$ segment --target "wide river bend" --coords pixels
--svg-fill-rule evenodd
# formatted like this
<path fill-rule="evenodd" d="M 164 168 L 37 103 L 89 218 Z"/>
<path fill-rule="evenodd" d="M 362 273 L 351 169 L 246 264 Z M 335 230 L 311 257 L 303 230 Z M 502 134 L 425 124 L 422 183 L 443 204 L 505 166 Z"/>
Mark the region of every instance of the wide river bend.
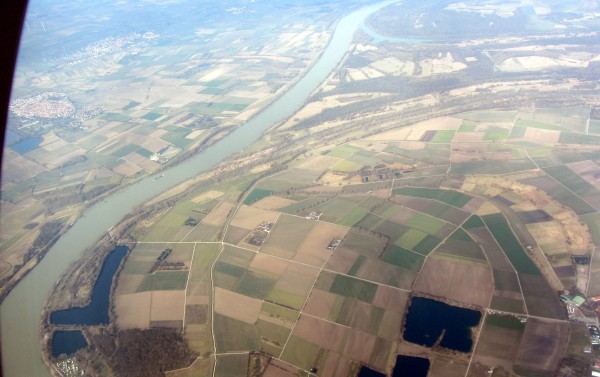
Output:
<path fill-rule="evenodd" d="M 136 206 L 180 183 L 212 168 L 229 156 L 241 150 L 255 141 L 270 127 L 294 114 L 304 103 L 309 96 L 327 77 L 332 70 L 338 65 L 350 46 L 354 33 L 365 17 L 393 1 L 386 1 L 358 9 L 340 19 L 328 45 L 318 60 L 300 80 L 265 109 L 232 133 L 204 151 L 163 172 L 164 179 L 154 180 L 155 176 L 150 176 L 113 194 L 104 201 L 93 206 L 59 239 L 42 260 L 10 293 L 0 307 L 2 359 L 3 375 L 7 377 L 37 376 L 50 377 L 50 373 L 42 362 L 39 335 L 40 316 L 51 288 L 73 261 L 77 260 L 85 249 L 93 245 L 106 230 L 115 224 Z"/>

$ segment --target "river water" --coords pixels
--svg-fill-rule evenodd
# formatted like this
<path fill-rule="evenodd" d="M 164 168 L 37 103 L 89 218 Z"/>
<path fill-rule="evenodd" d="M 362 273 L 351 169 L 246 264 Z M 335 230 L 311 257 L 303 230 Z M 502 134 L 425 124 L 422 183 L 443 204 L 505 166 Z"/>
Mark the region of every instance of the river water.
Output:
<path fill-rule="evenodd" d="M 182 163 L 163 172 L 165 177 L 155 181 L 152 175 L 118 192 L 89 209 L 56 243 L 34 270 L 29 273 L 13 290 L 0 307 L 0 318 L 3 373 L 5 377 L 38 376 L 51 376 L 41 359 L 41 350 L 39 340 L 39 326 L 40 316 L 50 289 L 71 264 L 78 259 L 86 248 L 92 246 L 107 229 L 113 226 L 136 206 L 180 183 L 210 169 L 229 156 L 254 142 L 271 126 L 289 117 L 298 110 L 313 91 L 322 83 L 341 60 L 347 51 L 355 32 L 363 20 L 372 13 L 393 1 L 387 1 L 364 7 L 345 16 L 339 21 L 328 45 L 319 59 L 298 82 L 263 111 L 221 141 Z"/>

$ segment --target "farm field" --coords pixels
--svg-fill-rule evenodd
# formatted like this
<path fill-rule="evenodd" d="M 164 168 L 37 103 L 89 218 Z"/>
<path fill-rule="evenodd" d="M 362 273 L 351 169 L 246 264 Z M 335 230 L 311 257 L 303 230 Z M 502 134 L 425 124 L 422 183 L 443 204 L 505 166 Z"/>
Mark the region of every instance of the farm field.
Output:
<path fill-rule="evenodd" d="M 319 376 L 347 376 L 363 365 L 390 372 L 396 354 L 423 355 L 431 361 L 430 376 L 474 375 L 484 368 L 533 377 L 556 369 L 568 339 L 568 325 L 555 288 L 577 283 L 577 272 L 571 267 L 571 255 L 584 255 L 600 238 L 595 206 L 596 184 L 590 175 L 577 179 L 593 166 L 569 152 L 549 154 L 541 147 L 532 150 L 536 156 L 552 156 L 559 164 L 532 171 L 533 162 L 519 146 L 505 144 L 516 139 L 509 134 L 516 112 L 469 114 L 463 122 L 444 120 L 435 132 L 397 132 L 392 142 L 374 137 L 342 145 L 299 160 L 294 168 L 258 180 L 237 202 L 221 188 L 182 202 L 157 216 L 131 254 L 120 277 L 116 295 L 117 325 L 123 328 L 179 327 L 193 350 L 204 353 L 218 352 L 215 376 L 243 374 L 256 351 L 271 361 L 264 375 L 290 376 L 316 369 Z M 403 322 L 414 294 L 482 312 L 484 320 L 472 330 L 475 347 L 470 352 L 442 353 L 405 341 Z M 460 151 L 475 148 L 483 159 L 459 162 L 449 170 L 447 142 Z M 519 121 L 522 140 L 548 128 L 524 118 Z M 590 267 L 589 293 L 600 292 L 600 268 L 595 258 Z M 152 270 L 164 249 L 173 248 L 166 260 L 181 270 Z M 542 339 L 553 330 L 557 337 L 542 346 Z M 465 140 L 465 136 L 480 132 L 476 142 Z M 548 350 L 544 355 L 533 355 L 537 346 Z M 195 226 L 184 225 L 188 219 L 198 220 Z M 164 308 L 176 305 L 180 310 L 169 312 Z"/>
<path fill-rule="evenodd" d="M 393 376 L 397 357 L 427 359 L 430 377 L 525 377 L 590 375 L 594 360 L 600 360 L 585 323 L 597 323 L 600 289 L 600 179 L 599 22 L 597 1 L 375 2 L 360 0 L 308 1 L 145 1 L 143 5 L 123 1 L 98 4 L 57 0 L 30 3 L 9 109 L 0 201 L 0 298 L 2 305 L 2 350 L 16 354 L 3 359 L 2 366 L 28 376 L 27 368 L 50 368 L 53 374 L 125 377 L 194 376 L 229 377 L 364 376 L 368 367 L 375 375 Z M 66 327 L 52 322 L 53 311 L 95 303 L 96 287 L 107 287 L 109 324 L 77 326 L 88 345 L 70 355 L 52 352 Z M 111 283 L 94 284 L 104 258 L 116 243 L 128 250 Z M 39 278 L 39 292 L 23 297 L 23 289 Z M 21 350 L 24 338 L 43 356 Z M 444 309 L 419 311 L 421 301 Z M 34 361 L 19 368 L 10 367 L 26 357 Z M 17 331 L 25 324 L 40 331 Z M 461 328 L 459 319 L 472 318 Z"/>
<path fill-rule="evenodd" d="M 600 152 L 584 129 L 584 110 L 565 110 L 564 114 L 539 109 L 528 111 L 477 111 L 429 120 L 357 139 L 352 135 L 299 153 L 280 167 L 269 155 L 275 140 L 271 134 L 249 148 L 250 167 L 235 177 L 218 178 L 164 206 L 132 228 L 132 250 L 120 274 L 114 295 L 115 325 L 122 331 L 172 328 L 181 333 L 188 347 L 199 356 L 195 363 L 170 375 L 200 375 L 216 363 L 215 376 L 245 375 L 250 368 L 264 368 L 263 376 L 355 376 L 362 365 L 390 374 L 397 354 L 429 358 L 431 376 L 479 376 L 492 368 L 495 375 L 542 376 L 556 371 L 570 343 L 569 354 L 584 341 L 570 338 L 567 313 L 557 294 L 576 285 L 584 296 L 600 293 L 600 267 L 594 246 L 600 245 L 598 170 Z M 473 347 L 451 352 L 443 342 L 430 349 L 404 339 L 405 321 L 412 298 L 419 296 L 476 312 L 483 320 L 468 330 Z M 115 158 L 124 160 L 109 171 L 133 172 L 139 162 L 160 145 L 137 147 L 132 142 L 121 144 L 90 138 L 84 145 L 97 143 Z M 159 138 L 184 151 L 203 133 L 183 132 L 176 126 L 162 127 Z M 293 118 L 271 132 L 282 140 L 328 130 L 331 124 L 296 129 Z M 203 95 L 218 96 L 230 90 L 226 80 L 204 80 Z M 129 114 L 156 124 L 168 114 L 161 109 L 140 111 Z M 231 101 L 203 111 L 243 111 L 253 104 Z M 353 97 L 342 93 L 332 98 L 323 91 L 324 104 L 354 102 Z M 573 256 L 583 256 L 592 255 L 586 276 L 573 263 Z M 117 132 L 124 128 L 117 122 L 132 122 L 113 114 L 109 126 Z M 157 131 L 145 124 L 135 130 L 149 137 Z M 38 190 L 52 189 L 52 178 L 37 185 Z M 572 143 L 589 143 L 578 151 Z"/>

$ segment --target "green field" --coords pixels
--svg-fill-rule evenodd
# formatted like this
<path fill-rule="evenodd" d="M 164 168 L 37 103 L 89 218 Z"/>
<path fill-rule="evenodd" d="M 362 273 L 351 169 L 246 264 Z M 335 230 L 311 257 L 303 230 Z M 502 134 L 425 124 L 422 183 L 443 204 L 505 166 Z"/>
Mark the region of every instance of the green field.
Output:
<path fill-rule="evenodd" d="M 199 207 L 205 208 L 192 201 L 182 201 L 170 210 L 158 221 L 151 227 L 149 232 L 141 239 L 144 241 L 179 241 L 194 228 L 184 225 L 187 219 L 194 214 L 193 210 Z M 210 205 L 214 205 L 212 202 Z"/>
<path fill-rule="evenodd" d="M 404 233 L 404 234 L 394 241 L 394 245 L 404 248 L 413 250 L 416 246 L 428 236 L 427 233 L 418 230 L 410 229 Z"/>
<path fill-rule="evenodd" d="M 414 271 L 420 271 L 425 259 L 426 258 L 422 255 L 392 244 L 386 250 L 382 257 L 382 260 L 388 263 Z"/>
<path fill-rule="evenodd" d="M 518 318 L 511 316 L 493 315 L 489 315 L 486 319 L 485 326 L 493 326 L 515 330 L 520 331 L 524 331 L 525 327 L 525 323 L 521 322 Z"/>
<path fill-rule="evenodd" d="M 484 140 L 493 141 L 507 139 L 509 135 L 509 130 L 505 128 L 501 128 L 497 127 L 499 128 L 491 128 L 485 131 L 484 138 Z"/>
<path fill-rule="evenodd" d="M 188 139 L 186 136 L 190 134 L 193 130 L 182 127 L 177 127 L 177 128 L 164 135 L 161 136 L 161 139 L 170 143 L 180 148 L 184 149 L 188 147 L 194 140 L 192 139 Z"/>
<path fill-rule="evenodd" d="M 580 219 L 589 227 L 593 242 L 595 246 L 600 246 L 600 213 L 589 214 L 580 216 Z"/>
<path fill-rule="evenodd" d="M 291 215 L 298 214 L 308 210 L 315 211 L 319 209 L 327 203 L 330 198 L 322 196 L 318 196 L 314 197 L 310 197 L 306 199 L 302 200 L 290 205 L 279 209 L 280 212 L 286 213 Z"/>
<path fill-rule="evenodd" d="M 323 350 L 317 345 L 309 342 L 296 336 L 291 336 L 281 357 L 282 360 L 305 370 L 309 370 L 314 367 L 318 366 L 319 356 L 323 354 Z"/>
<path fill-rule="evenodd" d="M 440 130 L 436 131 L 435 136 L 431 139 L 430 143 L 449 143 L 451 142 L 453 137 L 454 137 L 455 131 L 451 130 Z"/>
<path fill-rule="evenodd" d="M 458 132 L 474 132 L 476 129 L 477 125 L 472 123 L 464 122 L 463 120 L 463 123 L 462 123 L 457 131 Z"/>
<path fill-rule="evenodd" d="M 459 228 L 449 237 L 449 240 L 453 240 L 469 242 L 474 242 L 472 238 L 471 238 L 463 229 Z"/>
<path fill-rule="evenodd" d="M 462 208 L 467 203 L 471 200 L 471 197 L 463 193 L 451 190 L 405 187 L 404 188 L 394 189 L 393 193 L 396 195 L 402 195 L 437 200 L 447 204 L 458 208 Z"/>
<path fill-rule="evenodd" d="M 346 276 L 336 274 L 329 290 L 332 293 L 355 298 L 361 301 L 371 303 L 377 290 L 377 285 L 372 283 Z"/>
<path fill-rule="evenodd" d="M 481 227 L 485 226 L 482 219 L 478 216 L 476 215 L 472 215 L 463 225 L 464 229 L 469 229 Z"/>
<path fill-rule="evenodd" d="M 243 204 L 250 205 L 266 197 L 273 195 L 274 192 L 272 190 L 258 189 L 254 188 L 251 193 L 244 199 Z"/>
<path fill-rule="evenodd" d="M 356 207 L 352 209 L 342 217 L 335 222 L 339 224 L 340 225 L 347 226 L 351 226 L 353 225 L 363 217 L 367 212 L 368 211 L 360 207 Z"/>
<path fill-rule="evenodd" d="M 525 137 L 525 134 L 527 130 L 527 128 L 525 127 L 514 125 L 509 136 L 509 139 L 517 138 L 521 138 Z"/>
<path fill-rule="evenodd" d="M 327 154 L 328 156 L 337 157 L 343 159 L 345 159 L 349 157 L 362 149 L 349 145 L 343 145 L 336 148 L 332 151 Z"/>
<path fill-rule="evenodd" d="M 267 276 L 267 273 L 257 273 L 257 272 L 248 270 L 245 273 L 237 284 L 236 292 L 248 296 L 263 300 L 267 297 L 275 285 L 276 279 L 270 276 Z"/>
<path fill-rule="evenodd" d="M 249 358 L 247 354 L 242 354 L 238 355 L 234 354 L 228 355 L 219 355 L 217 359 L 217 365 L 215 371 L 215 377 L 236 377 L 247 374 L 248 364 L 248 358 Z"/>
<path fill-rule="evenodd" d="M 474 111 L 458 114 L 457 116 L 464 119 L 481 122 L 513 122 L 517 114 L 517 111 Z"/>
<path fill-rule="evenodd" d="M 215 263 L 214 270 L 216 272 L 228 275 L 237 278 L 241 278 L 244 274 L 246 270 L 245 268 L 241 267 L 221 261 L 220 260 Z"/>
<path fill-rule="evenodd" d="M 600 120 L 592 119 L 590 119 L 589 124 L 589 133 L 596 134 L 600 134 Z"/>
<path fill-rule="evenodd" d="M 543 169 L 544 171 L 565 186 L 578 195 L 583 196 L 587 194 L 592 192 L 600 194 L 597 189 L 566 166 L 562 165 L 547 167 Z"/>
<path fill-rule="evenodd" d="M 332 171 L 347 173 L 359 170 L 362 166 L 358 164 L 350 161 L 344 160 L 336 164 L 332 167 L 331 168 Z"/>
<path fill-rule="evenodd" d="M 536 120 L 528 119 L 518 119 L 515 123 L 516 126 L 535 128 L 550 130 L 566 131 L 564 130 L 567 130 L 563 127 L 553 124 L 542 122 Z"/>
<path fill-rule="evenodd" d="M 531 179 L 527 179 L 523 180 L 524 183 L 536 186 L 537 187 L 552 197 L 561 204 L 572 209 L 579 215 L 581 215 L 595 212 L 597 211 L 585 201 L 579 197 L 549 176 L 544 176 Z"/>
<path fill-rule="evenodd" d="M 423 214 L 417 213 L 408 219 L 405 224 L 412 228 L 431 234 L 437 233 L 446 223 L 434 217 Z"/>
<path fill-rule="evenodd" d="M 523 307 L 524 309 L 524 304 L 522 300 L 514 299 L 501 296 L 493 296 L 491 302 L 490 307 L 497 310 L 515 313 L 525 313 Z"/>
<path fill-rule="evenodd" d="M 359 168 L 366 165 L 375 165 L 380 162 L 377 157 L 376 153 L 366 150 L 360 150 L 347 158 L 347 161 L 357 164 Z"/>
<path fill-rule="evenodd" d="M 427 235 L 424 239 L 419 242 L 413 249 L 415 251 L 425 255 L 429 254 L 432 251 L 440 244 L 441 240 L 438 238 L 433 236 Z"/>
<path fill-rule="evenodd" d="M 290 333 L 292 330 L 266 321 L 259 320 L 256 325 L 259 335 L 261 339 L 261 343 L 262 347 L 268 349 L 271 347 L 270 355 L 277 357 L 280 355 L 283 346 L 287 340 Z"/>
<path fill-rule="evenodd" d="M 495 288 L 498 290 L 508 291 L 515 292 L 521 292 L 521 290 L 518 279 L 516 273 L 512 270 L 495 269 L 493 265 L 493 273 Z"/>
<path fill-rule="evenodd" d="M 362 266 L 367 259 L 364 255 L 359 255 L 351 267 L 348 271 L 347 275 L 355 276 Z"/>
<path fill-rule="evenodd" d="M 240 351 L 249 351 L 259 349 L 260 341 L 257 328 L 255 326 L 218 314 L 214 314 L 214 333 L 217 350 L 220 353 Z"/>
<path fill-rule="evenodd" d="M 565 144 L 579 144 L 600 145 L 600 136 L 594 135 L 587 135 L 576 133 L 566 132 L 562 132 L 559 139 L 559 142 Z"/>
<path fill-rule="evenodd" d="M 518 241 L 505 218 L 502 214 L 492 214 L 483 216 L 483 220 L 492 234 L 507 256 L 513 265 L 517 272 L 531 274 L 541 274 L 538 268 L 527 255 Z"/>
<path fill-rule="evenodd" d="M 111 153 L 112 156 L 119 157 L 123 157 L 135 151 L 139 148 L 139 146 L 135 144 L 129 144 Z"/>
<path fill-rule="evenodd" d="M 297 310 L 301 309 L 306 299 L 308 292 L 304 295 L 296 294 L 285 291 L 276 288 L 271 290 L 266 299 L 280 305 Z"/>
<path fill-rule="evenodd" d="M 146 275 L 137 290 L 139 292 L 157 290 L 181 290 L 185 289 L 188 277 L 188 271 L 172 271 L 166 272 L 158 271 L 153 274 Z"/>
<path fill-rule="evenodd" d="M 150 120 L 152 121 L 157 119 L 163 116 L 163 114 L 158 113 L 151 111 L 140 117 L 143 119 Z"/>
<path fill-rule="evenodd" d="M 454 165 L 451 172 L 453 176 L 463 176 L 469 174 L 502 174 L 534 169 L 536 166 L 528 159 L 513 159 L 511 160 L 493 160 L 471 161 L 461 163 Z"/>

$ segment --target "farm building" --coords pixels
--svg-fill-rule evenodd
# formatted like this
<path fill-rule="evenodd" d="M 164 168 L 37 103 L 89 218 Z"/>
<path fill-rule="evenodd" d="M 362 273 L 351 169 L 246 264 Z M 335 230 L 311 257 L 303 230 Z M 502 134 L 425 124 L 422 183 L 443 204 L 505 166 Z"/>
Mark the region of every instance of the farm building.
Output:
<path fill-rule="evenodd" d="M 363 182 L 368 182 L 377 181 L 388 180 L 400 177 L 400 171 L 394 170 L 391 169 L 384 164 L 378 164 L 373 167 L 369 166 L 366 166 L 360 169 L 359 173 Z"/>

